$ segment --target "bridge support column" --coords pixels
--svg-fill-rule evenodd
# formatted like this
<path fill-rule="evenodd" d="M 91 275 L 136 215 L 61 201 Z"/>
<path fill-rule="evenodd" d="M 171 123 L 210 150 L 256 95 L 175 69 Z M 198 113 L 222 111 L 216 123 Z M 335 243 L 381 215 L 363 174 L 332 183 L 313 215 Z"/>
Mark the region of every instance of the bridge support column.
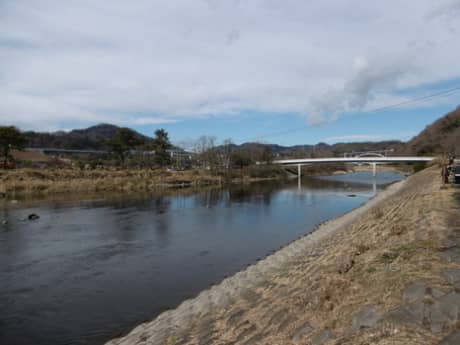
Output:
<path fill-rule="evenodd" d="M 377 163 L 375 162 L 372 163 L 373 169 L 373 177 L 377 176 L 376 175 L 377 170 L 376 167 L 377 167 Z"/>
<path fill-rule="evenodd" d="M 301 164 L 298 164 L 298 189 L 300 192 L 301 188 Z"/>

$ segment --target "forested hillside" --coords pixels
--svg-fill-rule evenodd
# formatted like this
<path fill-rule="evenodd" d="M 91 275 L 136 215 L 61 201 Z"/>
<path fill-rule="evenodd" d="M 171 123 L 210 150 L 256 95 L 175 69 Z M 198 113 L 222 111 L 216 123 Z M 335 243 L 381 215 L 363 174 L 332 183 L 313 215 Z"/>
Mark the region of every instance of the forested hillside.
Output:
<path fill-rule="evenodd" d="M 435 155 L 444 154 L 460 156 L 460 107 L 457 107 L 457 109 L 447 114 L 425 128 L 422 132 L 405 144 L 404 151 L 406 153 L 420 155 Z"/>
<path fill-rule="evenodd" d="M 68 132 L 56 132 L 52 133 L 40 132 L 35 132 L 29 131 L 24 133 L 27 141 L 26 143 L 26 147 L 39 148 L 50 148 L 73 149 L 88 149 L 99 150 L 108 149 L 107 141 L 113 138 L 120 127 L 109 124 L 101 124 L 84 129 L 79 129 Z M 133 130 L 131 130 L 134 134 L 135 138 L 146 144 L 151 143 L 152 139 L 141 134 Z"/>

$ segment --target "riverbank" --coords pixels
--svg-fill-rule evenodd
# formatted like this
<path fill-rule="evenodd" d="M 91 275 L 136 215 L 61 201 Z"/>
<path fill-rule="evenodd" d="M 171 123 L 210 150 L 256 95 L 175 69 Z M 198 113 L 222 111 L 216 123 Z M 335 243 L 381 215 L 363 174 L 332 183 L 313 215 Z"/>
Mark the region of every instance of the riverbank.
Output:
<path fill-rule="evenodd" d="M 37 197 L 48 195 L 109 193 L 124 192 L 140 192 L 163 191 L 168 189 L 187 188 L 201 188 L 210 186 L 219 187 L 230 184 L 241 184 L 271 180 L 281 180 L 296 178 L 297 167 L 291 171 L 284 167 L 268 165 L 246 167 L 242 169 L 235 169 L 212 171 L 204 169 L 195 169 L 180 171 L 163 169 L 105 168 L 86 169 L 70 168 L 21 168 L 10 170 L 0 170 L 0 198 Z M 340 165 L 323 165 L 315 167 L 303 167 L 302 176 L 313 176 L 347 174 L 351 171 L 369 170 L 366 166 L 352 168 Z M 382 167 L 383 170 L 405 171 L 394 167 Z"/>
<path fill-rule="evenodd" d="M 163 169 L 152 170 L 148 169 L 119 169 L 113 168 L 95 169 L 49 168 L 40 169 L 34 168 L 22 168 L 11 170 L 0 170 L 0 195 L 7 197 L 50 194 L 79 193 L 124 192 L 139 192 L 160 190 L 170 188 L 220 186 L 230 183 L 243 183 L 284 178 L 285 174 L 279 167 L 258 168 L 229 171 L 228 175 L 211 172 L 207 170 L 192 170 L 178 171 Z"/>
<path fill-rule="evenodd" d="M 391 186 L 362 207 L 319 227 L 314 233 L 303 237 L 256 264 L 203 292 L 195 298 L 184 302 L 177 309 L 165 312 L 153 321 L 140 325 L 125 337 L 112 340 L 108 344 L 304 344 L 438 344 L 457 344 L 460 336 L 458 314 L 460 307 L 460 295 L 457 291 L 460 281 L 459 190 L 453 187 L 441 188 L 437 168 L 430 168 Z"/>

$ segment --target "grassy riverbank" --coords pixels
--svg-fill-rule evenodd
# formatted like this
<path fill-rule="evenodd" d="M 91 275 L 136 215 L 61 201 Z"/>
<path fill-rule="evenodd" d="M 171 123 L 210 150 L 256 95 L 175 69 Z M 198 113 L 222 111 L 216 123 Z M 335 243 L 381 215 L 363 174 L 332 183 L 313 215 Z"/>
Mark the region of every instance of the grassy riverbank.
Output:
<path fill-rule="evenodd" d="M 110 344 L 309 344 L 361 345 L 370 344 L 459 344 L 460 276 L 460 191 L 454 187 L 441 188 L 437 168 L 430 168 L 390 187 L 362 207 L 323 225 L 312 234 L 301 238 L 274 254 L 184 303 L 174 310 L 163 313 L 153 321 L 138 326 L 126 337 L 113 340 Z"/>
<path fill-rule="evenodd" d="M 261 166 L 237 170 L 222 171 L 196 170 L 177 171 L 164 169 L 153 170 L 149 169 L 118 169 L 114 168 L 92 169 L 52 168 L 37 169 L 33 168 L 23 168 L 11 170 L 0 170 L 0 192 L 3 196 L 12 197 L 19 195 L 72 193 L 119 192 L 137 192 L 148 191 L 169 188 L 216 186 L 237 182 L 242 183 L 271 179 L 281 179 L 286 177 L 285 171 L 278 167 L 265 167 Z"/>

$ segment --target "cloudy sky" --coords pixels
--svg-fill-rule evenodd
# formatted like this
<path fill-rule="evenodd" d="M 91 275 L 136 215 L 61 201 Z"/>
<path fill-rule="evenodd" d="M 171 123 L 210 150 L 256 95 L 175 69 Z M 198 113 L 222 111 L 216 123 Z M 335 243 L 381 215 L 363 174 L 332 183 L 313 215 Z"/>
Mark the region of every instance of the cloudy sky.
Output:
<path fill-rule="evenodd" d="M 460 0 L 392 0 L 380 1 L 358 0 L 135 0 L 1 0 L 0 5 L 0 124 L 16 125 L 22 129 L 51 130 L 79 128 L 103 122 L 132 127 L 150 136 L 155 128 L 164 127 L 175 142 L 186 141 L 201 135 L 214 135 L 220 140 L 231 137 L 236 142 L 255 140 L 284 144 L 391 139 L 408 139 L 432 121 L 460 104 L 459 91 L 402 106 L 379 111 L 375 109 L 460 87 Z"/>

